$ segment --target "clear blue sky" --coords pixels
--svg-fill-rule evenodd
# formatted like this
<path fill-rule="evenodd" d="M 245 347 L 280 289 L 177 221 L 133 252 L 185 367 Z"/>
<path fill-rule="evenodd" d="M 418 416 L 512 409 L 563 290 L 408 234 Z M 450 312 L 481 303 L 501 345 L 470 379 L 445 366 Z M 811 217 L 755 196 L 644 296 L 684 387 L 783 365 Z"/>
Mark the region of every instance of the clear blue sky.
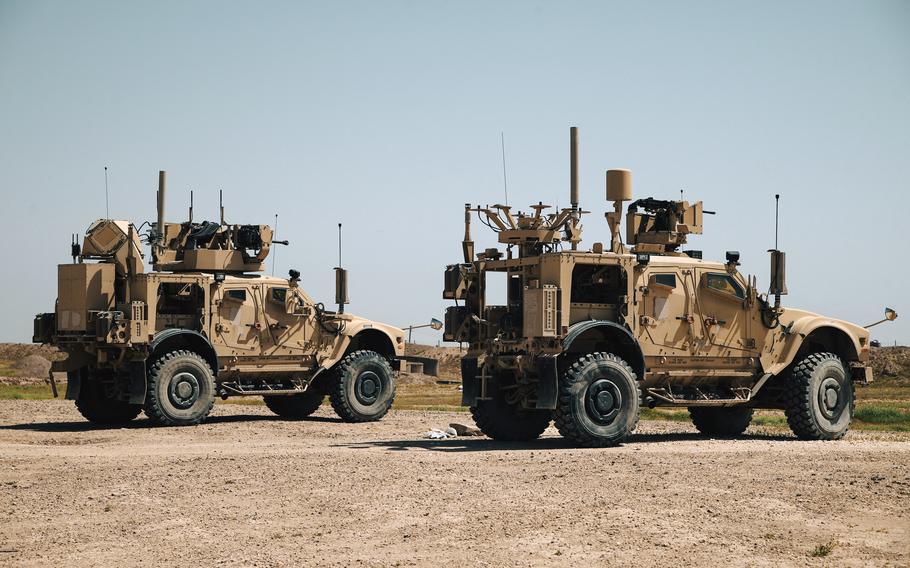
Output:
<path fill-rule="evenodd" d="M 613 167 L 632 168 L 636 196 L 700 198 L 719 215 L 706 218 L 706 234 L 691 243 L 717 259 L 728 249 L 742 250 L 743 267 L 767 286 L 768 250 L 773 244 L 773 193 L 782 193 L 781 247 L 788 252 L 788 304 L 865 324 L 877 319 L 887 304 L 903 315 L 896 323 L 875 328 L 875 338 L 910 343 L 910 239 L 907 232 L 910 197 L 910 2 L 390 2 L 0 2 L 0 165 L 2 193 L 2 341 L 28 341 L 33 313 L 52 310 L 56 292 L 55 264 L 68 261 L 69 236 L 104 214 L 103 166 L 110 166 L 111 216 L 139 221 L 153 219 L 157 170 L 169 171 L 169 218 L 183 218 L 190 188 L 196 190 L 197 218 L 217 216 L 217 190 L 224 189 L 229 221 L 267 223 L 280 212 L 279 234 L 293 245 L 278 252 L 278 273 L 297 267 L 309 292 L 327 303 L 332 301 L 336 222 L 345 223 L 345 264 L 351 269 L 351 312 L 401 325 L 441 316 L 447 303 L 441 300 L 443 267 L 460 259 L 462 204 L 502 200 L 500 131 L 506 136 L 510 202 L 568 201 L 568 126 L 580 127 L 582 204 L 594 212 L 586 221 L 585 243 L 607 240 L 603 170 Z M 427 330 L 414 336 L 433 343 L 442 335 Z M 493 241 L 478 228 L 479 247 Z"/>

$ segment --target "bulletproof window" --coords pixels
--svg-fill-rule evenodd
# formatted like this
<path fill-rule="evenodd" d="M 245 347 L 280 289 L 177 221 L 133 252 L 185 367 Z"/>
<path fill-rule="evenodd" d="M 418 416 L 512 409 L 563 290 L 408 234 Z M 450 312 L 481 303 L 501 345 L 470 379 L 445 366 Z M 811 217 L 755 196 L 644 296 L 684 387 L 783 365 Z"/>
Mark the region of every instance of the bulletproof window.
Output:
<path fill-rule="evenodd" d="M 226 299 L 234 300 L 240 302 L 246 302 L 246 289 L 233 289 L 231 290 L 227 290 L 225 294 Z"/>
<path fill-rule="evenodd" d="M 285 303 L 287 292 L 287 288 L 271 288 L 269 297 L 271 301 L 279 303 L 283 305 Z"/>
<path fill-rule="evenodd" d="M 624 273 L 621 267 L 614 265 L 576 265 L 573 269 L 572 276 L 571 303 L 615 304 L 619 303 L 619 296 L 625 293 Z"/>
<path fill-rule="evenodd" d="M 745 293 L 741 285 L 731 276 L 726 274 L 708 273 L 705 280 L 706 287 L 715 291 L 731 295 L 739 299 L 745 299 Z"/>
<path fill-rule="evenodd" d="M 653 277 L 653 283 L 656 285 L 666 286 L 672 288 L 676 287 L 676 274 L 655 274 Z"/>

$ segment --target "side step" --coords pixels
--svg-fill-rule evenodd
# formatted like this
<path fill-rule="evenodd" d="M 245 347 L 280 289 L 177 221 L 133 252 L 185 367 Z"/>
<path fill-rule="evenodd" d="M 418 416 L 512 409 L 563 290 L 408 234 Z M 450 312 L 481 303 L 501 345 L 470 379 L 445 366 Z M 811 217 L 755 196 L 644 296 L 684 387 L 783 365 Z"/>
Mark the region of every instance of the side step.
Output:
<path fill-rule="evenodd" d="M 684 406 L 721 406 L 719 407 L 742 405 L 750 402 L 771 377 L 771 373 L 765 373 L 751 388 L 741 387 L 731 389 L 733 396 L 729 398 L 711 398 L 696 388 L 696 394 L 699 398 L 685 398 L 676 396 L 668 387 L 646 388 L 646 394 L 667 405 Z"/>
<path fill-rule="evenodd" d="M 308 385 L 292 388 L 269 388 L 266 382 L 258 388 L 245 388 L 242 384 L 231 382 L 224 382 L 216 385 L 216 393 L 223 399 L 233 396 L 276 396 L 285 395 L 289 396 L 305 393 L 308 389 Z"/>

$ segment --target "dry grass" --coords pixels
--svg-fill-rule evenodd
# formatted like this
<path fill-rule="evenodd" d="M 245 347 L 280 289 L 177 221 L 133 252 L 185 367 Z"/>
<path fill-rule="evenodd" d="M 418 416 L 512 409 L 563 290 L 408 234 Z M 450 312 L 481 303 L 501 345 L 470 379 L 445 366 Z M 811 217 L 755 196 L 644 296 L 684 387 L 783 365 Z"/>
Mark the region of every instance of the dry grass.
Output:
<path fill-rule="evenodd" d="M 826 557 L 830 555 L 837 546 L 839 546 L 839 542 L 835 540 L 832 540 L 826 543 L 818 545 L 810 552 L 810 557 Z"/>

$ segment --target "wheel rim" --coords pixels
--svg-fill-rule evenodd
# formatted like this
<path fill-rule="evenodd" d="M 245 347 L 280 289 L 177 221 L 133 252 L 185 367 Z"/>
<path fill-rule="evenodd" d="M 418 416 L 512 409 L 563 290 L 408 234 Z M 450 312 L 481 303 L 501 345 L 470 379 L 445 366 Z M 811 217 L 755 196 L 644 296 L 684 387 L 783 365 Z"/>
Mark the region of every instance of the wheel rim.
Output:
<path fill-rule="evenodd" d="M 169 382 L 168 387 L 168 397 L 170 402 L 176 407 L 182 409 L 190 408 L 195 403 L 199 396 L 200 390 L 199 382 L 196 376 L 189 372 L 183 371 L 174 375 Z"/>
<path fill-rule="evenodd" d="M 368 370 L 359 374 L 355 382 L 355 395 L 359 403 L 366 405 L 371 405 L 377 402 L 382 391 L 382 381 L 377 373 Z"/>
<path fill-rule="evenodd" d="M 840 413 L 842 402 L 841 383 L 834 377 L 829 376 L 822 380 L 819 386 L 818 393 L 818 406 L 820 411 L 827 419 L 832 420 L 836 418 Z"/>
<path fill-rule="evenodd" d="M 588 414 L 591 419 L 600 424 L 608 424 L 614 421 L 620 413 L 623 405 L 623 398 L 620 388 L 611 379 L 601 379 L 594 381 L 588 388 L 585 399 L 585 406 Z"/>

